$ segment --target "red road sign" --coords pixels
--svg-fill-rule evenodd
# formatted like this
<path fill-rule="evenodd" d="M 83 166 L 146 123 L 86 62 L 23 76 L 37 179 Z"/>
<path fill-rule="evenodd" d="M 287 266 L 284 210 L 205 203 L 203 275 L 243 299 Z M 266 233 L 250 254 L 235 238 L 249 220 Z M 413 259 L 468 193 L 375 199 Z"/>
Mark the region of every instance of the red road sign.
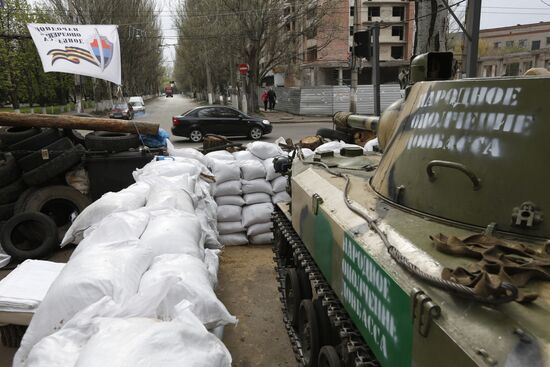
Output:
<path fill-rule="evenodd" d="M 240 64 L 239 67 L 240 74 L 244 75 L 248 73 L 249 69 L 249 65 L 247 64 Z"/>

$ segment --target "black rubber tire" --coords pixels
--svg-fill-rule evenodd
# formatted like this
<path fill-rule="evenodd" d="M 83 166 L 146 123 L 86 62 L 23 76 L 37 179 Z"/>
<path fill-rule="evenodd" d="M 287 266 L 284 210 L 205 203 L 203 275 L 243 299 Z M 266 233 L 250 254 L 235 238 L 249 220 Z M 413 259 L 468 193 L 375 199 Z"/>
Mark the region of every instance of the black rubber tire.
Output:
<path fill-rule="evenodd" d="M 312 299 L 313 295 L 311 284 L 308 275 L 303 268 L 299 267 L 301 268 L 297 268 L 297 272 L 300 282 L 300 286 L 302 294 L 303 299 Z"/>
<path fill-rule="evenodd" d="M 255 140 L 259 140 L 262 138 L 263 134 L 263 130 L 261 127 L 257 126 L 253 126 L 250 130 L 249 134 L 248 135 L 250 139 Z M 259 135 L 256 134 L 259 132 Z M 253 132 L 256 131 L 257 133 Z"/>
<path fill-rule="evenodd" d="M 322 299 L 318 298 L 313 301 L 313 303 L 317 313 L 319 329 L 319 338 L 321 346 L 328 345 L 336 345 L 338 342 L 339 336 L 335 334 L 336 332 L 333 328 L 329 319 L 326 309 L 322 304 Z"/>
<path fill-rule="evenodd" d="M 58 229 L 59 241 L 63 238 L 75 217 L 81 213 L 92 202 L 89 198 L 70 186 L 47 186 L 31 192 L 27 195 L 22 205 L 17 205 L 16 215 L 22 212 L 41 212 L 47 215 L 54 220 Z"/>
<path fill-rule="evenodd" d="M 20 171 L 13 156 L 8 153 L 0 153 L 0 187 L 3 187 L 7 185 L 12 183 L 20 177 Z"/>
<path fill-rule="evenodd" d="M 24 212 L 24 208 L 27 198 L 34 192 L 40 188 L 34 187 L 29 187 L 24 191 L 20 194 L 14 206 L 14 213 L 20 213 Z"/>
<path fill-rule="evenodd" d="M 72 149 L 68 150 L 59 156 L 51 160 L 37 168 L 24 174 L 23 175 L 23 180 L 30 186 L 36 186 L 48 181 L 58 175 L 67 171 L 74 166 L 80 163 L 85 150 L 81 145 L 77 145 Z"/>
<path fill-rule="evenodd" d="M 139 148 L 140 144 L 140 140 L 137 134 L 126 133 L 110 132 L 97 131 L 89 133 L 85 136 L 85 144 L 87 149 L 94 151 L 122 152 L 135 148 Z"/>
<path fill-rule="evenodd" d="M 31 153 L 41 149 L 61 138 L 61 135 L 58 129 L 52 128 L 47 128 L 49 129 L 44 129 L 39 133 L 35 135 L 24 140 L 22 140 L 14 144 L 10 145 L 10 149 L 17 160 L 25 156 Z"/>
<path fill-rule="evenodd" d="M 191 141 L 195 143 L 201 142 L 204 138 L 204 135 L 200 129 L 196 128 L 195 128 L 189 132 L 189 136 L 188 136 Z M 198 135 L 192 133 L 197 133 L 201 135 Z M 197 136 L 197 138 L 194 137 Z"/>
<path fill-rule="evenodd" d="M 79 131 L 71 129 L 63 129 L 63 135 L 69 138 L 75 144 L 80 144 L 85 145 L 85 138 Z M 90 115 L 89 117 L 94 117 Z"/>
<path fill-rule="evenodd" d="M 341 360 L 336 350 L 333 346 L 328 345 L 321 347 L 319 354 L 318 363 L 318 367 L 343 367 Z"/>
<path fill-rule="evenodd" d="M 15 203 L 8 203 L 6 204 L 0 204 L 0 220 L 6 220 L 12 217 L 14 212 Z"/>
<path fill-rule="evenodd" d="M 341 140 L 347 143 L 351 140 L 351 135 L 342 132 L 327 128 L 321 128 L 317 130 L 316 135 L 318 135 L 326 139 L 335 140 Z"/>
<path fill-rule="evenodd" d="M 0 140 L 3 144 L 7 146 L 11 145 L 28 138 L 37 134 L 41 132 L 41 129 L 32 127 L 4 127 L 0 129 Z"/>
<path fill-rule="evenodd" d="M 16 201 L 21 193 L 26 189 L 26 186 L 22 179 L 18 179 L 12 183 L 0 188 L 0 204 L 12 203 Z"/>
<path fill-rule="evenodd" d="M 302 347 L 304 362 L 304 367 L 316 367 L 318 361 L 320 348 L 319 333 L 319 328 L 315 308 L 311 300 L 307 299 L 303 299 L 300 305 L 297 330 Z"/>
<path fill-rule="evenodd" d="M 29 154 L 19 159 L 17 163 L 21 169 L 25 172 L 29 172 L 38 167 L 59 156 L 68 150 L 74 147 L 72 141 L 68 137 L 64 137 L 44 147 L 40 150 Z M 46 160 L 43 159 L 42 152 L 44 149 L 48 150 L 48 159 Z"/>
<path fill-rule="evenodd" d="M 285 299 L 287 311 L 289 321 L 294 328 L 298 327 L 297 326 L 299 309 L 302 298 L 300 283 L 298 275 L 295 268 L 288 268 L 285 277 Z"/>
<path fill-rule="evenodd" d="M 28 259 L 36 259 L 45 257 L 52 253 L 58 246 L 59 242 L 58 240 L 57 227 L 52 219 L 43 213 L 33 212 L 29 212 L 15 215 L 3 225 L 0 234 L 0 241 L 5 252 L 12 257 L 16 261 Z"/>

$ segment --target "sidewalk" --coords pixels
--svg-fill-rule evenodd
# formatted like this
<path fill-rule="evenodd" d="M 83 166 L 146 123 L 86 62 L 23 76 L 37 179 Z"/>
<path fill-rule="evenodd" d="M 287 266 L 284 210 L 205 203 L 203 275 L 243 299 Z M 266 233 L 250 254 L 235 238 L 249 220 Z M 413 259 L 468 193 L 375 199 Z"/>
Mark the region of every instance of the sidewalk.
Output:
<path fill-rule="evenodd" d="M 296 115 L 289 113 L 281 111 L 264 111 L 262 110 L 257 114 L 266 118 L 272 123 L 313 123 L 328 122 L 332 122 L 332 116 L 323 115 L 315 116 L 308 116 Z"/>

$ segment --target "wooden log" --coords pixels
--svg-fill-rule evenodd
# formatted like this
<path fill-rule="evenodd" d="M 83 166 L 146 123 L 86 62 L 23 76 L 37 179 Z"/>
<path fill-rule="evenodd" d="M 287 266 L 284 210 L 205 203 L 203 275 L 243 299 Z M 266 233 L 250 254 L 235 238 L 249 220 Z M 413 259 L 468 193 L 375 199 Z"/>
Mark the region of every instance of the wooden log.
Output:
<path fill-rule="evenodd" d="M 302 138 L 300 141 L 300 146 L 303 148 L 308 148 L 312 150 L 314 150 L 319 146 L 323 144 L 322 139 L 318 136 L 309 136 Z"/>
<path fill-rule="evenodd" d="M 7 112 L 0 112 L 0 126 L 36 127 L 49 128 L 57 128 L 81 130 L 89 130 L 134 133 L 157 135 L 159 130 L 159 124 L 141 121 L 127 121 L 104 118 L 86 117 L 82 117 L 70 115 L 23 114 Z"/>

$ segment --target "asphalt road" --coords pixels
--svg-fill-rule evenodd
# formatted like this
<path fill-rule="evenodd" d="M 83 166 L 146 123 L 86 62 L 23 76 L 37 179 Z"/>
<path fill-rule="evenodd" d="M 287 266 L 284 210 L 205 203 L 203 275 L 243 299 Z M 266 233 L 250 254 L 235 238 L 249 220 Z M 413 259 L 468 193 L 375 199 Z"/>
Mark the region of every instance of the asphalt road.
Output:
<path fill-rule="evenodd" d="M 171 120 L 172 116 L 179 115 L 197 106 L 192 100 L 181 95 L 174 95 L 173 98 L 160 97 L 150 101 L 146 101 L 146 114 L 135 115 L 136 120 L 141 120 L 159 123 L 162 128 L 170 132 L 172 124 Z M 295 142 L 308 135 L 314 135 L 317 129 L 324 127 L 332 128 L 332 123 L 296 123 L 290 122 L 288 123 L 280 123 L 274 124 L 272 133 L 262 138 L 262 141 L 274 142 L 279 137 L 290 138 Z M 185 147 L 197 147 L 201 145 L 192 143 L 186 139 L 181 137 L 172 136 L 171 139 L 176 146 Z M 236 138 L 235 141 L 243 143 L 249 142 L 249 139 Z"/>

